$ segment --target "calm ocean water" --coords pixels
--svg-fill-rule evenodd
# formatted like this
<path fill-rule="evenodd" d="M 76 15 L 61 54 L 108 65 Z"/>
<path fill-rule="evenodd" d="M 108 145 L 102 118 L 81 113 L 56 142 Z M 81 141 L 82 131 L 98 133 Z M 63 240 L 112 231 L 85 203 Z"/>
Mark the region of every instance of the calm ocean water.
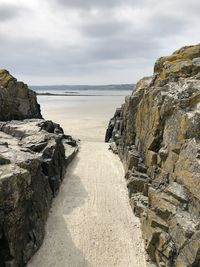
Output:
<path fill-rule="evenodd" d="M 48 107 L 50 108 L 59 109 L 67 107 L 77 107 L 77 106 L 85 108 L 90 108 L 93 112 L 97 109 L 102 108 L 109 109 L 112 107 L 117 107 L 123 103 L 126 96 L 131 94 L 131 91 L 98 91 L 89 90 L 91 91 L 83 92 L 79 93 L 81 94 L 76 94 L 68 96 L 57 96 L 39 95 L 37 96 L 38 100 L 38 101 L 41 105 L 42 108 Z M 58 92 L 57 90 L 55 93 L 63 93 L 62 91 Z M 51 93 L 53 93 L 52 90 Z"/>
<path fill-rule="evenodd" d="M 131 94 L 132 90 L 93 90 L 76 90 L 75 95 L 58 96 L 38 95 L 37 98 L 40 105 L 42 114 L 45 119 L 53 120 L 61 125 L 64 129 L 67 134 L 70 134 L 76 138 L 87 141 L 87 140 L 100 141 L 104 141 L 105 132 L 110 119 L 113 115 L 117 107 L 120 107 L 124 102 L 126 96 Z M 49 92 L 46 88 L 42 92 L 59 93 L 65 93 L 66 89 L 62 90 L 49 90 Z M 67 90 L 69 93 L 73 90 Z M 41 92 L 43 90 L 38 90 Z"/>
<path fill-rule="evenodd" d="M 123 87 L 123 90 L 118 89 L 122 87 L 118 87 L 116 91 L 113 87 L 112 90 L 106 90 L 106 88 L 110 88 L 110 86 L 105 86 L 100 91 L 98 86 L 94 86 L 94 88 L 90 87 L 76 86 L 72 87 L 68 86 L 62 86 L 58 87 L 50 86 L 36 87 L 32 87 L 35 91 L 40 93 L 63 94 L 67 93 L 66 96 L 60 95 L 38 95 L 37 97 L 40 104 L 42 110 L 50 112 L 51 109 L 58 110 L 62 110 L 62 112 L 65 108 L 69 112 L 68 108 L 75 108 L 80 107 L 84 112 L 86 111 L 95 113 L 96 112 L 104 114 L 109 110 L 113 110 L 117 107 L 121 105 L 124 101 L 125 96 L 130 95 L 132 90 L 129 89 L 133 86 L 130 85 Z M 128 88 L 129 90 L 125 90 Z"/>
<path fill-rule="evenodd" d="M 127 94 L 122 95 L 104 95 L 98 96 L 100 95 L 84 96 L 37 96 L 38 101 L 42 108 L 47 107 L 47 106 L 50 108 L 59 109 L 67 107 L 75 107 L 77 106 L 89 108 L 90 107 L 92 108 L 91 112 L 98 108 L 104 108 L 117 107 L 123 103 L 125 98 L 125 96 L 130 94 L 130 92 L 127 92 Z"/>
<path fill-rule="evenodd" d="M 39 93 L 43 93 L 60 94 L 69 94 L 77 96 L 80 95 L 87 95 L 92 96 L 90 95 L 99 96 L 121 96 L 129 94 L 132 90 L 134 85 L 111 85 L 107 86 L 31 86 L 31 90 L 32 89 Z"/>

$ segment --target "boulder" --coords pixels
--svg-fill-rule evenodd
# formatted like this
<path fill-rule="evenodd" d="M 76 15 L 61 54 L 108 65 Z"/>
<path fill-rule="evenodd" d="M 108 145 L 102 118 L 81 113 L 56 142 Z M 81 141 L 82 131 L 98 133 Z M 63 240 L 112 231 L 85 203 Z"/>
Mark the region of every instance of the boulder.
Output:
<path fill-rule="evenodd" d="M 40 106 L 37 102 L 36 93 L 28 88 L 28 86 L 22 82 L 19 82 L 6 70 L 1 69 L 0 72 L 0 121 L 21 120 L 25 119 L 38 118 L 42 118 L 40 110 Z"/>

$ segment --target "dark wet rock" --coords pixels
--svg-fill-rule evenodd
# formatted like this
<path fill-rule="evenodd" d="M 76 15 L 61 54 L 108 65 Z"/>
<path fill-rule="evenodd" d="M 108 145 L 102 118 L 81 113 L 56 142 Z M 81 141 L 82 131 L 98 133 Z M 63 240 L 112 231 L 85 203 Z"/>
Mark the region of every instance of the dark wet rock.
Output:
<path fill-rule="evenodd" d="M 116 146 L 115 142 L 112 142 L 109 147 L 110 151 L 111 149 L 114 154 L 118 154 L 117 146 Z"/>
<path fill-rule="evenodd" d="M 112 137 L 112 132 L 113 134 L 114 127 L 117 123 L 117 119 L 120 117 L 120 113 L 121 109 L 117 109 L 114 116 L 110 121 L 106 132 L 105 138 L 105 142 L 109 142 Z"/>

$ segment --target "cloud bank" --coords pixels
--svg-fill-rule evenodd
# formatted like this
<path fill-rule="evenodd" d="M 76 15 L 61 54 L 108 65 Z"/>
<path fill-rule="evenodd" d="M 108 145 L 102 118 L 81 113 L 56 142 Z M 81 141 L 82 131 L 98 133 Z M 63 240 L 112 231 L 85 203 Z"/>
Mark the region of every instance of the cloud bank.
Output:
<path fill-rule="evenodd" d="M 122 83 L 133 83 L 145 75 L 151 75 L 154 61 L 161 56 L 169 54 L 178 48 L 185 45 L 199 43 L 200 29 L 200 17 L 198 11 L 200 7 L 200 2 L 195 0 L 186 1 L 178 0 L 159 1 L 153 0 L 100 0 L 42 0 L 22 0 L 17 2 L 13 0 L 1 0 L 0 5 L 0 67 L 10 70 L 14 75 L 30 84 L 99 84 Z"/>

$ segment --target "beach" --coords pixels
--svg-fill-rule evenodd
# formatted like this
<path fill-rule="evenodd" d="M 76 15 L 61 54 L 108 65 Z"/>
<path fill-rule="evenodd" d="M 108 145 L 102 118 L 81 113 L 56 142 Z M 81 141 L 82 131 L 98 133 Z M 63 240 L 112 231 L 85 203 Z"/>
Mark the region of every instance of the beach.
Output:
<path fill-rule="evenodd" d="M 81 97 L 71 96 L 67 97 L 57 96 L 38 96 L 38 101 L 41 105 L 42 114 L 45 119 L 50 119 L 60 124 L 64 129 L 66 134 L 69 134 L 76 138 L 80 139 L 80 151 L 69 168 L 58 195 L 54 201 L 46 227 L 46 234 L 44 242 L 41 248 L 32 259 L 27 267 L 130 267 L 146 267 L 145 255 L 139 220 L 133 213 L 130 206 L 127 191 L 123 167 L 117 155 L 115 155 L 108 149 L 109 145 L 103 142 L 107 125 L 117 106 L 118 107 L 123 103 L 125 95 L 117 96 L 99 96 Z"/>
<path fill-rule="evenodd" d="M 71 135 L 75 138 L 79 139 L 83 141 L 96 141 L 103 142 L 104 140 L 106 128 L 108 124 L 110 119 L 113 115 L 117 106 L 119 108 L 124 101 L 125 97 L 125 93 L 131 93 L 128 91 L 123 94 L 119 95 L 119 92 L 112 92 L 113 95 L 109 92 L 106 93 L 110 95 L 105 95 L 105 91 L 101 97 L 98 92 L 94 92 L 99 96 L 38 96 L 38 101 L 41 105 L 41 111 L 44 118 L 60 123 L 66 133 Z"/>
<path fill-rule="evenodd" d="M 1 56 L 0 81 L 0 267 L 200 267 L 200 37 L 200 1 L 172 0 L 167 1 L 79 0 L 18 0 L 0 0 L 0 48 Z"/>

